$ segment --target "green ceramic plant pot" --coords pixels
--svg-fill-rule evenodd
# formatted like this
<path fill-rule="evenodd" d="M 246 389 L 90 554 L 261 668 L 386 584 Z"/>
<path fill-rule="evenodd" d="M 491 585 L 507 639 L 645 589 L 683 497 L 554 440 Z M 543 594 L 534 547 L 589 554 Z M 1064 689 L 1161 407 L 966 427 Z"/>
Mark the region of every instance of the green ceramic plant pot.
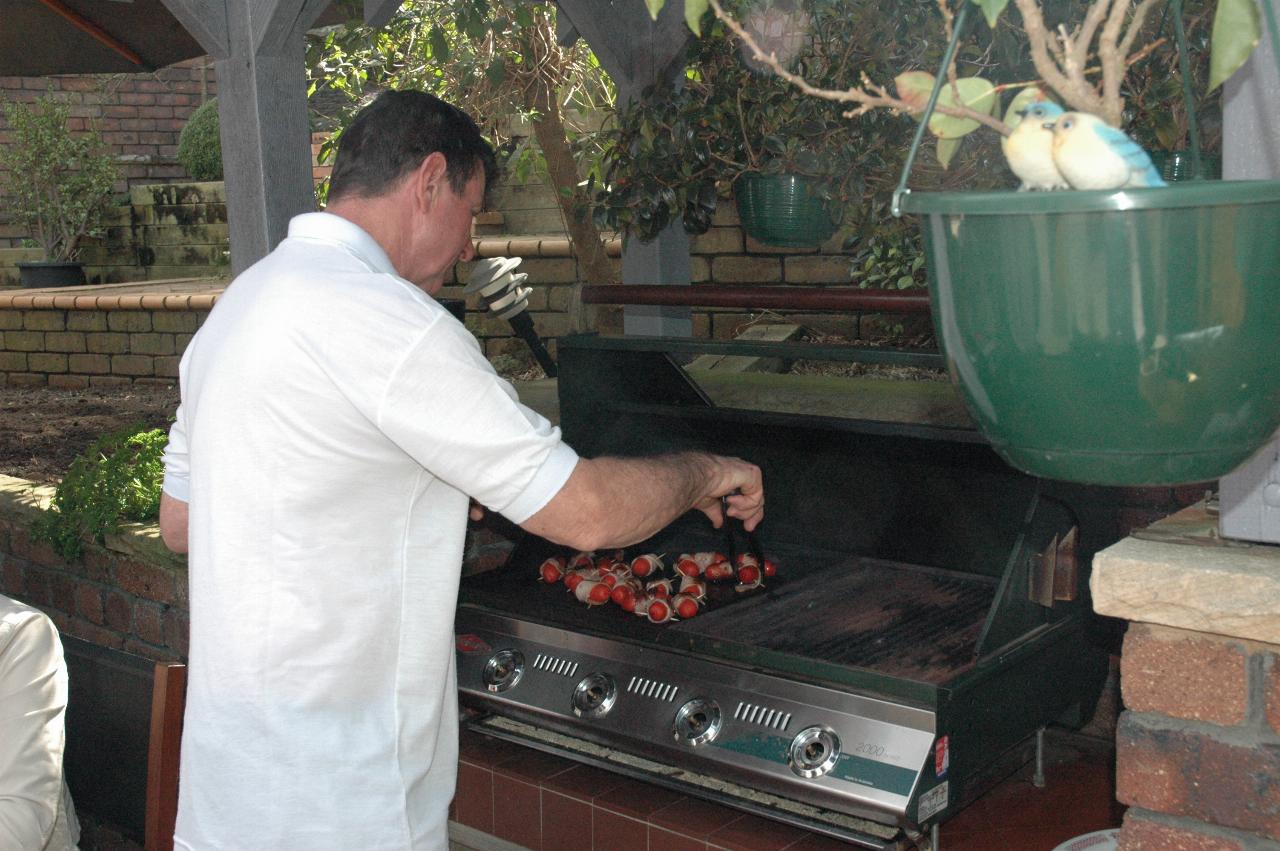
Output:
<path fill-rule="evenodd" d="M 836 226 L 810 178 L 792 174 L 748 173 L 740 176 L 734 188 L 740 219 L 745 232 L 760 243 L 782 247 L 816 247 L 834 234 Z"/>
<path fill-rule="evenodd" d="M 981 430 L 1011 465 L 1048 478 L 1112 485 L 1152 485 L 1211 480 L 1237 467 L 1276 432 L 1280 418 L 1280 182 L 1195 181 L 1158 189 L 1037 193 L 927 193 L 906 195 L 902 209 L 923 215 L 935 327 L 950 370 Z"/>

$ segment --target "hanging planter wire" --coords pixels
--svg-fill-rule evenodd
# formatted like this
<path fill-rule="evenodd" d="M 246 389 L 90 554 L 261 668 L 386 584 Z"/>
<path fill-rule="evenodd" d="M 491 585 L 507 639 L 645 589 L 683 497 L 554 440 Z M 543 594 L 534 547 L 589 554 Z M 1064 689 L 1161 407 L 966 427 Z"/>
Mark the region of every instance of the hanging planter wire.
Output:
<path fill-rule="evenodd" d="M 893 198 L 893 214 L 914 213 L 922 217 L 935 329 L 950 371 L 981 431 L 1006 460 L 1024 471 L 1049 478 L 1108 485 L 1163 485 L 1214 479 L 1232 470 L 1268 441 L 1280 423 L 1280 181 L 1190 181 L 1165 187 L 1106 191 L 912 193 L 907 180 L 963 29 L 970 1 L 962 0 L 956 24 Z M 1271 10 L 1266 8 L 1272 44 L 1280 42 Z M 1178 25 L 1178 46 L 1185 64 L 1186 44 Z M 1192 123 L 1192 158 L 1201 157 Z M 1181 19 L 1181 2 L 1173 0 L 1174 15 Z"/>

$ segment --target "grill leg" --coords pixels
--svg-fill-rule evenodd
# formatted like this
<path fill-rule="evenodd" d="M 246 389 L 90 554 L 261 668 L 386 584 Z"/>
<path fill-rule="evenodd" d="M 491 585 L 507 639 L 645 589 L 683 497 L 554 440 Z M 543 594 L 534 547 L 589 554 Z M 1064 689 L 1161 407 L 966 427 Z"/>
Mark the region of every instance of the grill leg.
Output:
<path fill-rule="evenodd" d="M 1044 745 L 1045 727 L 1039 727 L 1036 732 L 1035 763 L 1035 769 L 1032 781 L 1033 785 L 1037 788 L 1044 788 L 1046 784 L 1044 769 Z"/>
<path fill-rule="evenodd" d="M 936 823 L 932 825 L 930 833 L 930 841 L 931 851 L 939 851 L 940 847 L 940 825 Z"/>

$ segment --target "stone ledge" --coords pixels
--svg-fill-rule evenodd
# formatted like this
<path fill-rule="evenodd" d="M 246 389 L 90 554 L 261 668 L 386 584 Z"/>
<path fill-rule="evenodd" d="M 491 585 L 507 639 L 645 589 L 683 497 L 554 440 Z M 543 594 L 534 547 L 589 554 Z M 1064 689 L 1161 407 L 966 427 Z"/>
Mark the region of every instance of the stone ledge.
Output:
<path fill-rule="evenodd" d="M 1090 583 L 1094 609 L 1100 614 L 1135 621 L 1280 645 L 1280 546 L 1226 542 L 1216 539 L 1216 519 L 1199 503 L 1151 526 L 1148 537 L 1131 536 L 1095 555 Z"/>
<path fill-rule="evenodd" d="M 155 524 L 132 523 L 123 525 L 119 532 L 105 535 L 105 548 L 162 567 L 186 569 L 186 556 L 173 553 L 164 545 L 160 537 L 159 527 Z M 39 513 L 47 506 L 54 493 L 54 486 L 38 484 L 27 480 L 0 474 L 0 519 L 29 524 L 39 517 Z"/>

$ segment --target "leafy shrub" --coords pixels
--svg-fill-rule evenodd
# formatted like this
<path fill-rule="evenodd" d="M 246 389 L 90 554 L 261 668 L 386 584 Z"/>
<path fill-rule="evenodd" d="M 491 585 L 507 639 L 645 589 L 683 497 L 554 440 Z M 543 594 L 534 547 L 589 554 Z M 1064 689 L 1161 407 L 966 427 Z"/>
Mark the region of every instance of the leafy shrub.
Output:
<path fill-rule="evenodd" d="M 5 195 L 5 206 L 14 220 L 43 251 L 45 261 L 76 261 L 83 237 L 99 235 L 104 214 L 111 203 L 113 186 L 120 177 L 116 162 L 94 126 L 75 134 L 69 128 L 69 106 L 45 95 L 32 104 L 3 103 L 3 110 L 7 124 L 8 145 L 0 145 L 0 173 L 7 173 L 0 187 Z"/>
<path fill-rule="evenodd" d="M 176 156 L 189 175 L 196 181 L 211 181 L 223 179 L 223 166 L 220 142 L 220 130 L 217 97 L 206 102 L 191 115 L 181 131 Z"/>
<path fill-rule="evenodd" d="M 151 521 L 158 517 L 163 477 L 162 455 L 167 442 L 167 433 L 162 429 L 144 430 L 138 426 L 100 438 L 75 460 L 57 489 L 50 505 L 31 527 L 35 540 L 49 542 L 55 551 L 69 562 L 81 556 L 86 537 L 102 544 L 107 533 L 117 531 L 122 523 Z"/>

